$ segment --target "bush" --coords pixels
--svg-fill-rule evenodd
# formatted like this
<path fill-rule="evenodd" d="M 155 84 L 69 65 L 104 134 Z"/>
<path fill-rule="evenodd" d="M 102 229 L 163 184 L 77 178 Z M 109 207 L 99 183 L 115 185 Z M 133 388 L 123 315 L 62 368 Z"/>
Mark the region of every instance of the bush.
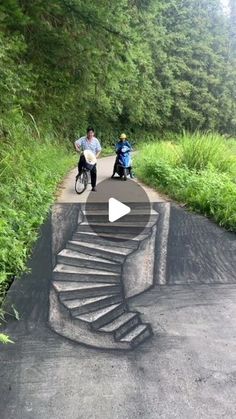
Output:
<path fill-rule="evenodd" d="M 173 198 L 188 205 L 191 209 L 213 218 L 222 226 L 232 231 L 236 231 L 236 155 L 233 149 L 235 145 L 235 140 L 228 141 L 218 135 L 204 135 L 199 133 L 192 136 L 186 133 L 177 143 L 163 142 L 165 141 L 148 144 L 142 147 L 138 156 L 136 156 L 134 163 L 137 175 L 145 182 L 157 188 L 161 191 L 168 194 Z"/>

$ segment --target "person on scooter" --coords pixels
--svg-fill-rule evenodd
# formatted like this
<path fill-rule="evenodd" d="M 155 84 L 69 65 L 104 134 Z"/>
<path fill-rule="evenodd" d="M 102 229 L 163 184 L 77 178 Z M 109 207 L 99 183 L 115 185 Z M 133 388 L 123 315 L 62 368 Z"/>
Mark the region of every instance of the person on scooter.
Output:
<path fill-rule="evenodd" d="M 94 155 L 96 159 L 97 159 L 101 151 L 101 146 L 99 141 L 94 135 L 94 131 L 93 127 L 88 127 L 87 130 L 87 135 L 76 140 L 74 144 L 75 144 L 75 147 L 78 152 L 83 152 L 87 150 L 91 151 Z M 91 173 L 91 179 L 92 191 L 96 191 L 97 172 L 96 165 L 95 163 L 90 171 Z M 78 167 L 78 173 L 76 177 L 76 182 L 78 178 L 80 175 L 81 177 L 83 167 L 86 167 L 86 162 L 84 154 L 82 153 L 79 160 Z"/>
<path fill-rule="evenodd" d="M 111 177 L 112 178 L 114 178 L 114 176 L 117 171 L 117 165 L 119 161 L 119 154 L 121 151 L 122 147 L 126 146 L 128 148 L 129 152 L 133 149 L 132 148 L 130 144 L 127 140 L 127 137 L 125 133 L 122 133 L 120 136 L 119 140 L 116 144 L 115 147 L 117 156 L 115 161 L 113 169 L 113 173 Z M 130 167 L 129 169 L 130 177 L 133 178 L 132 172 L 131 170 L 132 168 Z"/>

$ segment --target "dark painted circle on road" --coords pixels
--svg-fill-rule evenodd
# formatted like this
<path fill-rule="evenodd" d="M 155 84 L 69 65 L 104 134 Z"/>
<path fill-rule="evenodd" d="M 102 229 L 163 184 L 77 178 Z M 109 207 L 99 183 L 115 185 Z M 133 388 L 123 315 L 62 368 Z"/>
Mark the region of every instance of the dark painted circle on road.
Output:
<path fill-rule="evenodd" d="M 141 234 L 145 234 L 149 232 L 151 224 L 150 216 L 151 214 L 151 204 L 147 194 L 143 188 L 136 182 L 130 179 L 126 181 L 120 180 L 118 177 L 113 179 L 107 179 L 98 184 L 96 192 L 91 191 L 87 199 L 85 206 L 85 212 L 84 227 L 81 226 L 84 231 L 92 231 L 105 240 L 118 241 L 131 240 Z M 109 221 L 109 198 L 113 198 L 128 206 L 131 210 L 130 213 L 113 222 Z"/>

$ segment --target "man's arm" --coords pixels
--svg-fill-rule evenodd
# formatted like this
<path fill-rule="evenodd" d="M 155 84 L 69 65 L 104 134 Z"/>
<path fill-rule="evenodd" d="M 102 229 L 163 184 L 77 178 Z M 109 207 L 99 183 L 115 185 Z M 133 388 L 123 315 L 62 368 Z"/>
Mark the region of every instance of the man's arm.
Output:
<path fill-rule="evenodd" d="M 115 145 L 116 149 L 116 154 L 119 154 L 123 146 L 123 142 L 117 142 L 116 147 Z"/>
<path fill-rule="evenodd" d="M 80 139 L 77 139 L 74 143 L 76 151 L 79 152 L 81 151 L 81 146 L 82 138 L 78 138 Z"/>
<path fill-rule="evenodd" d="M 132 151 L 132 147 L 130 143 L 127 141 L 126 140 L 127 145 L 126 143 L 127 147 L 129 147 L 130 150 L 128 151 Z"/>
<path fill-rule="evenodd" d="M 96 155 L 96 157 L 97 159 L 100 154 L 102 149 L 101 148 L 100 142 L 97 140 Z"/>

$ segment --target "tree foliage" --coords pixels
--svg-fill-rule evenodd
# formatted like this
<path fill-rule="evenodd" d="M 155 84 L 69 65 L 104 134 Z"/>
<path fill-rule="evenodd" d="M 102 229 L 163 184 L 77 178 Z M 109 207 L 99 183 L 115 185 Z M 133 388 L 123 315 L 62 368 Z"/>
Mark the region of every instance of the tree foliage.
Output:
<path fill-rule="evenodd" d="M 121 129 L 133 131 L 140 129 L 162 131 L 169 130 L 173 131 L 203 129 L 236 134 L 236 99 L 235 8 L 235 0 L 231 1 L 231 16 L 224 14 L 219 0 L 119 0 L 101 0 L 97 3 L 93 0 L 52 0 L 48 2 L 41 0 L 2 0 L 0 7 L 0 102 L 1 111 L 0 129 L 4 130 L 4 116 L 17 107 L 24 114 L 30 113 L 41 124 L 51 124 L 55 129 L 73 136 L 78 131 L 83 131 L 88 123 L 93 123 L 102 136 Z"/>

